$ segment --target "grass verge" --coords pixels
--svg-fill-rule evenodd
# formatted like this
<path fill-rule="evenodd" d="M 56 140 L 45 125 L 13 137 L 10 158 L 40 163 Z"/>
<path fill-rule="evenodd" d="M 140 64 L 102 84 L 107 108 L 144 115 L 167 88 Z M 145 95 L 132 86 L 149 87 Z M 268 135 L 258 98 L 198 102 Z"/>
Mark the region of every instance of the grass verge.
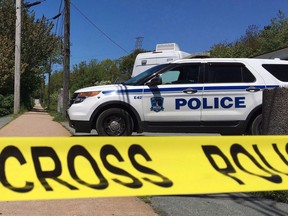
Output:
<path fill-rule="evenodd" d="M 63 122 L 67 121 L 66 117 L 65 117 L 60 113 L 53 111 L 49 111 L 49 114 L 53 117 L 53 121 L 59 122 Z"/>
<path fill-rule="evenodd" d="M 144 203 L 151 204 L 151 201 L 149 196 L 139 196 L 138 198 L 144 202 Z"/>
<path fill-rule="evenodd" d="M 269 191 L 265 192 L 261 192 L 253 193 L 252 194 L 257 196 L 263 198 L 274 200 L 278 202 L 288 203 L 288 191 Z"/>

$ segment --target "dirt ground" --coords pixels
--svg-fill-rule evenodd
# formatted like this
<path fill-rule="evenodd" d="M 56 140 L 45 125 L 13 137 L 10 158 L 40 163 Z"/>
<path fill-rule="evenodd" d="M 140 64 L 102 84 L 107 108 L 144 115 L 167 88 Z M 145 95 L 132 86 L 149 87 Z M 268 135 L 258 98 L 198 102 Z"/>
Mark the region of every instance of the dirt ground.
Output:
<path fill-rule="evenodd" d="M 12 201 L 0 202 L 0 215 L 10 216 L 15 215 L 30 215 L 28 216 L 44 215 L 81 216 L 79 215 L 88 216 L 106 216 L 110 215 L 117 216 L 157 216 L 157 215 L 149 204 L 145 203 L 136 197 L 118 197 L 116 198 L 97 198 L 77 199 L 33 201 Z M 33 111 L 23 114 L 2 128 L 0 130 L 0 137 L 31 137 L 64 136 L 71 136 L 71 134 L 59 123 L 52 121 L 52 117 L 41 108 L 40 104 L 36 104 Z"/>

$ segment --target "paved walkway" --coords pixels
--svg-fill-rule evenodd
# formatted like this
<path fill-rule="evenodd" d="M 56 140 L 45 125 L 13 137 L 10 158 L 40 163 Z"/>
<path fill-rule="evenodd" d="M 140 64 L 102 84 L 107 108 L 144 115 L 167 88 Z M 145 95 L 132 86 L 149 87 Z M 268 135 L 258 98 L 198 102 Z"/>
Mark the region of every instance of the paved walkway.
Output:
<path fill-rule="evenodd" d="M 91 216 L 135 216 L 157 216 L 152 207 L 135 197 L 123 197 L 119 198 L 95 198 L 81 199 L 59 200 L 31 201 L 18 201 L 0 202 L 0 215 L 7 216 L 17 215 L 26 216 L 26 215 L 33 216 L 43 215 L 48 216 L 48 215 L 59 216 L 57 215 L 66 216 Z M 71 136 L 71 133 L 66 130 L 63 126 L 56 122 L 52 121 L 52 117 L 44 111 L 39 104 L 36 104 L 33 111 L 25 113 L 7 124 L 8 120 L 5 118 L 5 125 L 2 117 L 2 127 L 0 124 L 0 137 L 12 136 L 16 137 L 39 136 Z"/>

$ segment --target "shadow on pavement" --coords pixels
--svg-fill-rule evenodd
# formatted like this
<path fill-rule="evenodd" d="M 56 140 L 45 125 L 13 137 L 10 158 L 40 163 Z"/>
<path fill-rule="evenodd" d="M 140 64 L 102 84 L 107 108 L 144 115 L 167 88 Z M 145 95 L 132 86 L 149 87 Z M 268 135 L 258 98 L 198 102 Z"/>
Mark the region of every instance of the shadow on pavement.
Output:
<path fill-rule="evenodd" d="M 238 215 L 249 215 L 253 213 L 255 215 L 268 216 L 272 215 L 281 216 L 287 216 L 287 204 L 268 199 L 262 198 L 256 195 L 252 195 L 248 193 L 228 193 L 226 194 L 218 194 L 196 195 L 190 195 L 168 196 L 163 196 L 166 202 L 175 199 L 180 203 L 182 202 L 188 204 L 193 202 L 198 204 L 203 202 L 204 203 L 209 203 L 209 205 L 217 207 L 220 212 L 220 209 L 225 210 L 224 206 L 229 205 L 233 209 L 237 211 L 242 213 Z M 172 215 L 168 213 L 167 215 Z"/>

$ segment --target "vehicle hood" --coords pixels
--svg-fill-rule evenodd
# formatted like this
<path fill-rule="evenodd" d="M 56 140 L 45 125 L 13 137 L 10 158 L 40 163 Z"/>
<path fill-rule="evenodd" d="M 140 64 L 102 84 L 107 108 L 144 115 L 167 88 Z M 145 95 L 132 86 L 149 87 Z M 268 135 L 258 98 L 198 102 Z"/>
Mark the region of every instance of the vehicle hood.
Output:
<path fill-rule="evenodd" d="M 84 92 L 101 91 L 108 91 L 123 90 L 127 88 L 127 87 L 121 84 L 111 84 L 113 85 L 108 85 L 94 86 L 83 88 L 82 89 L 78 89 L 78 90 L 74 92 L 76 93 Z"/>

